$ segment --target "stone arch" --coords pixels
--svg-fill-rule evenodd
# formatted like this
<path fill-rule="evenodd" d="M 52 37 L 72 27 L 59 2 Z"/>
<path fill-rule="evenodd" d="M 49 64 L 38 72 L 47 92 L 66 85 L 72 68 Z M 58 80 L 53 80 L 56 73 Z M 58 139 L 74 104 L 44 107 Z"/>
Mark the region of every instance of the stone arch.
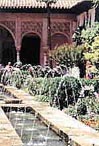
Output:
<path fill-rule="evenodd" d="M 0 24 L 0 63 L 4 65 L 4 66 L 10 61 L 13 65 L 16 61 L 16 53 L 15 42 L 15 38 L 11 30 L 4 25 L 2 24 Z"/>
<path fill-rule="evenodd" d="M 20 59 L 23 64 L 29 64 L 36 65 L 40 64 L 40 56 L 41 44 L 41 40 L 40 36 L 36 33 L 32 32 L 27 32 L 29 33 L 25 33 L 22 35 L 21 46 L 20 55 Z"/>
<path fill-rule="evenodd" d="M 14 41 L 14 44 L 16 40 L 15 37 L 14 33 L 10 30 L 12 29 L 10 29 L 5 25 L 0 22 L 0 26 L 2 27 L 10 33 Z"/>
<path fill-rule="evenodd" d="M 59 32 L 55 33 L 51 36 L 51 43 L 52 49 L 56 46 L 60 46 L 60 45 L 68 43 L 69 44 L 70 43 L 69 38 L 69 36 L 63 33 Z"/>
<path fill-rule="evenodd" d="M 38 22 L 34 21 L 36 22 L 32 21 L 23 21 L 21 24 L 21 36 L 23 36 L 23 35 L 28 33 L 31 32 L 38 34 L 39 37 L 41 37 L 42 31 L 42 22 Z"/>
<path fill-rule="evenodd" d="M 21 40 L 21 44 L 22 42 L 23 37 L 29 34 L 37 35 L 41 40 L 41 35 L 38 33 L 34 31 L 26 31 L 28 32 L 24 32 L 22 35 Z"/>

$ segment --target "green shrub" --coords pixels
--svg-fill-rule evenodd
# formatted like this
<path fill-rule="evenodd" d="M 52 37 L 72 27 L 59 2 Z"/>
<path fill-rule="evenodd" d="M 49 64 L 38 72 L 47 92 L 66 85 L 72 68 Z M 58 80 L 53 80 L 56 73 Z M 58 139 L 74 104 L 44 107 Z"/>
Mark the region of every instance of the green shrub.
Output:
<path fill-rule="evenodd" d="M 87 112 L 87 106 L 85 101 L 84 100 L 80 100 L 77 104 L 77 114 L 80 115 L 85 115 Z"/>
<path fill-rule="evenodd" d="M 93 85 L 94 88 L 96 92 L 99 92 L 99 79 L 88 79 L 82 78 L 84 79 L 80 79 L 82 84 L 85 85 L 89 86 Z"/>
<path fill-rule="evenodd" d="M 58 47 L 51 51 L 50 50 L 50 54 L 49 54 L 52 60 L 55 60 L 53 61 L 60 63 L 58 64 L 63 64 L 67 66 L 68 67 L 73 67 L 74 65 L 77 66 L 84 61 L 83 50 L 84 50 L 84 46 L 82 45 L 78 46 L 65 44 L 63 45 L 62 45 Z"/>
<path fill-rule="evenodd" d="M 47 99 L 49 96 L 49 100 L 46 101 L 49 101 L 50 101 L 52 97 L 53 97 L 56 92 L 56 89 L 58 88 L 59 80 L 60 82 L 61 78 L 56 77 L 58 78 L 31 78 L 29 79 L 27 84 L 28 90 L 31 95 L 44 95 L 44 99 L 46 96 Z M 43 99 L 45 101 L 47 100 L 45 99 L 45 100 Z"/>
<path fill-rule="evenodd" d="M 62 100 L 64 96 L 64 99 L 67 95 L 68 97 L 71 102 L 73 102 L 75 98 L 76 101 L 77 99 L 79 96 L 79 95 L 81 88 L 79 81 L 76 78 L 72 77 L 56 77 L 54 78 L 33 78 L 30 82 L 29 80 L 28 89 L 30 94 L 35 95 L 45 95 L 43 96 L 48 98 L 49 96 L 49 100 L 47 101 L 51 101 L 53 100 L 55 96 L 60 97 Z M 66 93 L 67 90 L 67 94 Z"/>
<path fill-rule="evenodd" d="M 24 85 L 24 83 L 28 75 L 28 72 L 27 71 L 19 70 L 15 70 L 15 72 L 14 70 L 8 78 L 8 80 L 9 84 L 18 88 L 22 88 Z"/>

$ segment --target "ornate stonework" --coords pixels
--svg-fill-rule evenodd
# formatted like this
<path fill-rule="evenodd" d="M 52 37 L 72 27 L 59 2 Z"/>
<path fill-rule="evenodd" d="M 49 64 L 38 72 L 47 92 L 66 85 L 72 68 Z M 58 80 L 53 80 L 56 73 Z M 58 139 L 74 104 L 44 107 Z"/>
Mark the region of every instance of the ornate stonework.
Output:
<path fill-rule="evenodd" d="M 51 27 L 51 31 L 52 35 L 58 32 L 61 32 L 65 34 L 69 34 L 70 32 L 70 22 L 52 22 Z"/>
<path fill-rule="evenodd" d="M 11 30 L 12 33 L 15 38 L 16 28 L 16 26 L 15 28 L 16 24 L 15 21 L 0 21 L 0 24 L 5 26 L 6 27 L 10 30 Z"/>
<path fill-rule="evenodd" d="M 17 51 L 17 60 L 21 59 L 20 58 L 20 53 L 22 42 L 23 37 L 27 34 L 29 33 L 33 33 L 39 36 L 40 38 L 40 55 L 39 53 L 40 59 L 40 64 L 44 64 L 45 61 L 46 63 L 47 56 L 45 56 L 48 51 L 48 35 L 47 22 L 48 24 L 47 14 L 43 14 L 37 13 L 39 14 L 21 13 L 0 13 L 0 23 L 2 27 L 3 27 L 11 33 L 13 37 L 15 42 L 15 46 Z M 56 44 L 60 45 L 65 42 L 72 43 L 71 42 L 71 38 L 73 30 L 74 32 L 73 26 L 75 29 L 75 24 L 73 24 L 73 20 L 76 23 L 76 16 L 74 15 L 64 14 L 57 14 L 55 15 L 51 15 L 51 39 L 52 45 L 55 46 Z M 70 42 L 69 41 L 70 39 Z M 35 49 L 35 46 L 34 47 Z"/>
<path fill-rule="evenodd" d="M 26 21 L 24 22 L 22 22 L 21 25 L 21 35 L 22 35 L 28 32 L 34 32 L 38 34 L 39 34 L 40 38 L 42 34 L 42 23 L 40 22 Z"/>

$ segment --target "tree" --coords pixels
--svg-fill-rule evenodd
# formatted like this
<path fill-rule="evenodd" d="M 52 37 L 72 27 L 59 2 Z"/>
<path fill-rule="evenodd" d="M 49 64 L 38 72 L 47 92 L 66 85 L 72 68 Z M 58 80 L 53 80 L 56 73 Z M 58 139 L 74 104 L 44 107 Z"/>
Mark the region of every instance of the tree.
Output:
<path fill-rule="evenodd" d="M 94 4 L 98 4 L 99 6 L 99 0 L 91 0 Z"/>
<path fill-rule="evenodd" d="M 96 64 L 99 63 L 99 35 L 95 37 L 93 43 L 92 41 L 92 45 L 90 47 L 90 51 L 87 52 L 86 51 L 84 55 L 86 60 L 92 60 L 90 61 Z"/>
<path fill-rule="evenodd" d="M 88 47 L 91 47 L 92 43 L 93 42 L 95 37 L 99 36 L 99 23 L 97 22 L 95 22 L 92 27 L 87 27 L 87 28 L 82 30 L 81 35 L 82 41 L 83 43 L 87 43 Z"/>
<path fill-rule="evenodd" d="M 83 48 L 85 47 L 81 46 L 78 46 L 65 44 L 63 45 L 62 45 L 58 47 L 57 46 L 54 50 L 50 51 L 50 56 L 53 61 L 59 63 L 59 64 L 63 64 L 67 66 L 68 68 L 71 67 L 71 69 L 74 65 L 77 66 L 78 66 L 79 63 L 83 61 L 84 57 L 83 59 Z"/>
<path fill-rule="evenodd" d="M 61 64 L 67 66 L 68 69 L 70 69 L 74 67 L 74 66 L 79 67 L 80 71 L 80 77 L 83 77 L 85 74 L 85 62 L 83 53 L 84 47 L 83 45 L 77 45 L 79 46 L 73 45 L 66 44 L 62 45 L 58 47 L 54 48 L 54 50 L 50 51 L 50 58 L 55 62 L 60 64 L 61 66 Z"/>
<path fill-rule="evenodd" d="M 95 7 L 99 6 L 99 0 L 89 0 L 93 3 L 93 7 Z"/>

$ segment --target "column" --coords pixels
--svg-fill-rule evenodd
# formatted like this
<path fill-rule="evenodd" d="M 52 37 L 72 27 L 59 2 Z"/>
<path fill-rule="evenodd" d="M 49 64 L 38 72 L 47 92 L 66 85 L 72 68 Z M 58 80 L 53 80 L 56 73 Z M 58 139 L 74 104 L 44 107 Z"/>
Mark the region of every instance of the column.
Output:
<path fill-rule="evenodd" d="M 17 50 L 17 62 L 20 62 L 20 52 L 21 51 Z"/>
<path fill-rule="evenodd" d="M 21 43 L 21 21 L 20 16 L 17 16 L 16 21 L 16 42 L 15 43 L 17 55 L 16 58 L 17 58 L 17 62 L 20 61 L 20 57 Z"/>
<path fill-rule="evenodd" d="M 44 47 L 46 48 L 42 48 L 44 49 L 44 54 L 43 52 L 44 56 L 44 66 L 47 65 L 48 61 L 48 47 Z"/>
<path fill-rule="evenodd" d="M 48 39 L 48 35 L 47 24 L 48 22 L 47 18 L 43 18 L 43 22 L 42 35 L 42 56 L 41 60 L 43 60 L 43 63 L 42 61 L 43 65 L 46 65 L 46 63 L 48 60 L 48 44 L 47 43 Z"/>

